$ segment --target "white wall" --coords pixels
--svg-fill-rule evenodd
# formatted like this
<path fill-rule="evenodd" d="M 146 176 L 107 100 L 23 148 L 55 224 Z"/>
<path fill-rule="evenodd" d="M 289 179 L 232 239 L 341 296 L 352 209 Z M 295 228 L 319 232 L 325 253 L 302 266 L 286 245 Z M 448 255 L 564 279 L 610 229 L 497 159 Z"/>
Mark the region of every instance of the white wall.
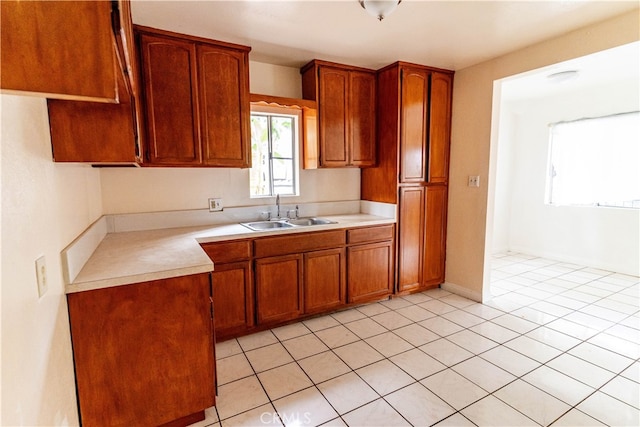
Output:
<path fill-rule="evenodd" d="M 552 123 L 640 110 L 640 84 L 637 79 L 630 79 L 539 99 L 529 99 L 509 102 L 502 105 L 503 116 L 512 117 L 505 126 L 513 128 L 515 132 L 500 137 L 496 185 L 496 208 L 494 228 L 494 251 L 504 249 L 561 260 L 634 275 L 640 274 L 640 210 L 622 208 L 549 206 L 544 203 L 549 141 L 548 125 Z"/>
<path fill-rule="evenodd" d="M 169 211 L 174 210 L 205 209 L 207 205 L 207 199 L 213 197 L 222 197 L 224 206 L 231 207 L 250 206 L 274 203 L 275 198 L 259 199 L 251 199 L 249 195 L 249 169 L 211 168 L 143 168 L 139 169 L 109 168 L 101 171 L 103 205 L 105 214 Z M 353 200 L 360 200 L 360 170 L 356 168 L 346 169 L 300 170 L 300 197 L 284 197 L 283 204 Z M 295 98 L 300 98 L 302 85 L 299 69 L 255 62 L 250 62 L 250 89 L 252 93 Z"/>
<path fill-rule="evenodd" d="M 73 365 L 66 301 L 61 269 L 60 251 L 101 215 L 99 172 L 87 166 L 60 165 L 52 163 L 46 100 L 38 98 L 0 95 L 1 106 L 2 238 L 2 314 L 2 409 L 1 422 L 3 426 L 26 425 L 78 425 Z M 38 298 L 35 264 L 35 259 L 45 254 L 48 286 L 48 291 L 42 298 Z"/>
<path fill-rule="evenodd" d="M 451 153 L 449 185 L 446 280 L 453 287 L 478 300 L 483 297 L 483 291 L 489 289 L 484 284 L 489 282 L 489 260 L 492 249 L 492 238 L 487 239 L 487 231 L 493 228 L 495 191 L 492 187 L 495 173 L 489 165 L 495 165 L 498 151 L 492 148 L 493 84 L 495 80 L 636 41 L 640 39 L 640 26 L 637 9 L 618 17 L 571 32 L 564 35 L 494 59 L 457 71 L 454 80 Z M 466 185 L 468 175 L 481 175 L 481 188 L 471 188 Z"/>
<path fill-rule="evenodd" d="M 497 156 L 494 215 L 493 228 L 492 232 L 493 240 L 493 253 L 505 252 L 510 250 L 511 210 L 511 195 L 513 191 L 512 178 L 513 171 L 516 166 L 514 160 L 514 151 L 516 144 L 514 143 L 517 119 L 515 112 L 511 109 L 501 108 L 499 121 L 498 125 L 499 129 L 499 144 Z"/>

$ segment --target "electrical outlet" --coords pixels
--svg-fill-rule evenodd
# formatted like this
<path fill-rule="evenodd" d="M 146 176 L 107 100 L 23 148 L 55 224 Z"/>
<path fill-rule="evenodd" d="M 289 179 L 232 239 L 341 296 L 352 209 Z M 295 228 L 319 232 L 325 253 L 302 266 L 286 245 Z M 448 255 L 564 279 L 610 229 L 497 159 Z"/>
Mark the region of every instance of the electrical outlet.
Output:
<path fill-rule="evenodd" d="M 35 261 L 36 267 L 36 271 L 38 290 L 39 297 L 41 297 L 47 292 L 48 286 L 46 274 L 46 262 L 44 254 Z"/>
<path fill-rule="evenodd" d="M 468 187 L 479 187 L 480 185 L 480 177 L 478 176 L 468 176 Z"/>
<path fill-rule="evenodd" d="M 209 200 L 208 198 L 209 206 L 209 211 L 211 212 L 222 211 L 223 207 L 222 198 L 210 198 Z"/>

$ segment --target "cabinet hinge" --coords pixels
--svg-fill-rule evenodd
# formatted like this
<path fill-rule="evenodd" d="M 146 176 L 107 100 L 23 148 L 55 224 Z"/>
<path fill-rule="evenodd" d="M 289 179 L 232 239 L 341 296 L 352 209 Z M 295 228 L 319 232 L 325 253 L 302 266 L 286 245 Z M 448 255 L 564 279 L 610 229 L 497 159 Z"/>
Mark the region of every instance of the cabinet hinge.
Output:
<path fill-rule="evenodd" d="M 112 0 L 111 3 L 111 17 L 112 29 L 114 33 L 114 34 L 118 34 L 120 31 L 121 27 L 119 9 L 119 5 L 117 0 Z"/>

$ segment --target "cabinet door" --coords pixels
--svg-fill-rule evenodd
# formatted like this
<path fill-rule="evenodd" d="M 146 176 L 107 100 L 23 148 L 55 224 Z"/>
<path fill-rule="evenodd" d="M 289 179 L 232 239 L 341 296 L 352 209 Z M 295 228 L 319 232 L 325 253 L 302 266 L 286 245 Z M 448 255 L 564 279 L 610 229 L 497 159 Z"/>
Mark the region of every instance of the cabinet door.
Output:
<path fill-rule="evenodd" d="M 209 45 L 198 45 L 197 50 L 198 54 L 199 98 L 201 111 L 202 139 L 204 162 L 208 166 L 237 167 L 246 168 L 250 167 L 250 116 L 248 58 L 247 53 Z"/>
<path fill-rule="evenodd" d="M 21 92 L 51 98 L 106 102 L 117 102 L 116 62 L 113 49 L 112 8 L 111 2 L 97 1 L 0 1 L 2 24 L 1 29 L 0 87 L 4 90 Z"/>
<path fill-rule="evenodd" d="M 347 299 L 349 303 L 366 302 L 389 295 L 392 291 L 394 270 L 393 263 L 394 259 L 393 254 L 393 245 L 392 241 L 353 246 L 348 248 L 347 263 Z"/>
<path fill-rule="evenodd" d="M 82 424 L 88 426 L 112 426 L 161 425 L 202 411 L 215 403 L 215 362 L 212 329 L 209 274 L 193 275 L 69 294 L 68 301 L 79 407 Z"/>
<path fill-rule="evenodd" d="M 251 264 L 249 261 L 226 264 L 215 264 L 215 270 L 212 274 L 213 286 L 214 314 L 216 333 L 216 339 L 220 340 L 245 331 L 254 325 L 254 314 L 253 285 Z"/>
<path fill-rule="evenodd" d="M 51 137 L 53 159 L 57 162 L 125 163 L 137 163 L 141 154 L 137 132 L 136 107 L 132 96 L 130 102 L 117 104 L 110 104 L 80 101 L 72 101 L 51 99 L 47 100 Z"/>
<path fill-rule="evenodd" d="M 184 165 L 201 163 L 201 158 L 197 96 L 196 48 L 194 43 L 156 35 L 142 34 L 140 40 L 147 131 L 147 153 L 151 164 Z"/>
<path fill-rule="evenodd" d="M 403 67 L 401 71 L 401 94 L 400 117 L 401 122 L 400 149 L 400 179 L 401 183 L 416 182 L 422 182 L 426 180 L 426 173 L 429 100 L 429 72 L 424 70 Z"/>
<path fill-rule="evenodd" d="M 320 161 L 322 167 L 332 167 L 347 166 L 349 157 L 348 146 L 348 130 L 347 125 L 348 103 L 349 71 L 325 67 L 319 67 L 319 94 L 318 101 L 319 111 Z"/>
<path fill-rule="evenodd" d="M 453 77 L 449 74 L 434 72 L 432 75 L 431 86 L 429 148 L 429 158 L 428 181 L 435 183 L 446 183 L 448 178 L 448 171 L 450 140 L 451 112 L 451 101 Z"/>
<path fill-rule="evenodd" d="M 426 188 L 426 227 L 425 234 L 424 265 L 423 272 L 425 285 L 436 285 L 444 282 L 446 230 L 447 196 L 447 186 L 430 186 Z"/>
<path fill-rule="evenodd" d="M 320 312 L 327 311 L 342 305 L 346 303 L 345 272 L 345 253 L 344 249 L 330 249 L 332 250 L 317 251 L 304 254 L 304 314 L 310 314 Z"/>
<path fill-rule="evenodd" d="M 355 166 L 373 166 L 376 160 L 375 155 L 376 133 L 375 135 L 376 113 L 375 109 L 376 101 L 375 93 L 376 89 L 375 74 L 371 73 L 356 71 L 351 71 L 349 75 L 349 94 L 348 111 L 350 120 L 349 123 L 349 132 L 350 154 L 349 164 Z"/>
<path fill-rule="evenodd" d="M 255 261 L 256 303 L 258 324 L 273 323 L 293 319 L 299 316 L 303 311 L 302 284 L 302 254 L 295 254 L 283 256 L 259 259 Z"/>
<path fill-rule="evenodd" d="M 425 191 L 424 187 L 405 187 L 400 189 L 399 219 L 398 232 L 398 292 L 407 291 L 421 286 L 422 282 L 422 267 L 425 215 L 424 217 L 425 199 Z"/>
<path fill-rule="evenodd" d="M 55 162 L 82 162 L 115 164 L 120 163 L 139 163 L 143 160 L 139 137 L 141 122 L 138 86 L 137 87 L 138 70 L 133 45 L 133 31 L 131 19 L 130 2 L 126 0 L 119 0 L 119 9 L 120 27 L 116 35 L 119 57 L 126 72 L 119 80 L 119 89 L 130 89 L 121 91 L 118 104 L 54 99 L 47 99 L 53 157 Z"/>

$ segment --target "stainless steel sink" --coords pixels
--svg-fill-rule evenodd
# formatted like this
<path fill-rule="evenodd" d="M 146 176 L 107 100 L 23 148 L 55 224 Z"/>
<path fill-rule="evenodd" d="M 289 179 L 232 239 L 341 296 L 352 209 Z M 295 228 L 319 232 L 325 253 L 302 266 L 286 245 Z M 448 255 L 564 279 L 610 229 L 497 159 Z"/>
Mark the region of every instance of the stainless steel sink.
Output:
<path fill-rule="evenodd" d="M 300 226 L 309 226 L 331 224 L 335 224 L 336 222 L 324 218 L 312 217 L 305 218 L 299 218 L 286 220 L 286 219 L 274 221 L 259 221 L 244 223 L 239 223 L 242 225 L 252 230 L 256 231 L 275 230 L 288 229 Z"/>
<path fill-rule="evenodd" d="M 289 223 L 298 226 L 311 226 L 316 225 L 335 224 L 336 222 L 324 218 L 310 217 L 308 218 L 303 218 L 293 219 L 289 220 Z"/>
<path fill-rule="evenodd" d="M 240 224 L 252 230 L 257 231 L 292 228 L 294 226 L 284 221 L 255 221 L 257 222 L 242 223 Z"/>

